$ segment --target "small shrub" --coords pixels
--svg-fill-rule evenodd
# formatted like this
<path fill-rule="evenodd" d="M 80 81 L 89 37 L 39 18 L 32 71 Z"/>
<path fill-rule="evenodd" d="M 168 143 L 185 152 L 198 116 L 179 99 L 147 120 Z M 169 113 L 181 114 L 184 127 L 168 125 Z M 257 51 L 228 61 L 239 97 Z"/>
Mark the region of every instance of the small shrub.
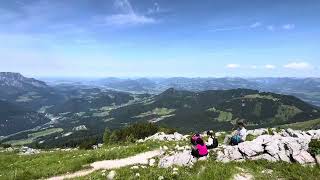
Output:
<path fill-rule="evenodd" d="M 177 132 L 177 130 L 173 128 L 163 126 L 159 128 L 159 132 L 163 132 L 167 134 L 172 134 L 176 132 Z"/>
<path fill-rule="evenodd" d="M 0 144 L 0 147 L 7 148 L 12 147 L 11 144 Z"/>
<path fill-rule="evenodd" d="M 116 130 L 115 130 L 109 135 L 109 133 L 110 132 L 105 132 L 105 142 L 107 142 L 113 144 L 121 143 L 126 142 L 134 142 L 135 140 L 144 138 L 154 134 L 159 131 L 159 127 L 156 125 L 152 123 L 138 123 L 131 125 L 122 129 Z M 108 136 L 109 136 L 109 139 L 108 140 Z"/>
<path fill-rule="evenodd" d="M 270 128 L 268 128 L 268 134 L 270 135 L 274 135 L 273 130 Z"/>
<path fill-rule="evenodd" d="M 98 139 L 96 138 L 88 138 L 90 139 L 86 139 L 79 144 L 79 149 L 84 149 L 86 150 L 91 149 L 94 147 L 92 146 L 98 144 Z"/>
<path fill-rule="evenodd" d="M 310 143 L 309 144 L 309 152 L 313 155 L 319 155 L 320 153 L 320 140 L 312 139 Z"/>
<path fill-rule="evenodd" d="M 248 136 L 247 134 L 246 141 L 251 141 L 255 139 L 256 137 L 254 135 L 250 134 Z"/>
<path fill-rule="evenodd" d="M 104 132 L 103 139 L 104 144 L 109 144 L 110 143 L 110 139 L 111 133 L 110 129 L 106 128 Z"/>

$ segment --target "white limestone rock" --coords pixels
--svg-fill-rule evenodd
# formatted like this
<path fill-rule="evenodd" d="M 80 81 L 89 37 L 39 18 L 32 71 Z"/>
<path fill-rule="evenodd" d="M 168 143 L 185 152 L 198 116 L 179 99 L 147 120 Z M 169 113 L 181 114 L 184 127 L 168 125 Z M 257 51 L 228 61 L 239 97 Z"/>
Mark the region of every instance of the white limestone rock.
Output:
<path fill-rule="evenodd" d="M 259 128 L 261 129 L 249 130 L 247 131 L 247 135 L 250 135 L 248 134 L 255 136 L 259 136 L 264 134 L 268 134 L 268 129 L 263 128 Z"/>
<path fill-rule="evenodd" d="M 316 161 L 319 166 L 320 164 L 320 155 L 316 155 L 315 158 Z"/>
<path fill-rule="evenodd" d="M 292 158 L 297 162 L 300 164 L 313 163 L 315 163 L 315 159 L 306 151 L 301 151 L 300 153 L 296 155 L 292 155 Z"/>
<path fill-rule="evenodd" d="M 264 147 L 263 147 L 261 142 L 259 141 L 248 141 L 246 142 L 240 143 L 238 146 L 240 152 L 244 154 L 249 157 L 255 156 L 259 154 L 264 152 Z"/>
<path fill-rule="evenodd" d="M 157 141 L 155 140 L 160 141 L 178 141 L 187 139 L 187 136 L 185 136 L 176 132 L 173 134 L 166 134 L 162 132 L 158 132 L 160 133 L 157 133 L 144 139 L 141 139 L 136 142 L 144 142 L 148 140 Z"/>
<path fill-rule="evenodd" d="M 191 155 L 190 151 L 185 151 L 181 152 L 177 152 L 172 155 L 166 156 L 160 159 L 159 163 L 159 167 L 164 168 L 172 167 L 173 165 L 182 166 L 192 166 L 195 161 L 196 163 L 196 158 L 195 158 Z"/>
<path fill-rule="evenodd" d="M 149 162 L 149 166 L 154 166 L 156 161 L 155 159 L 150 159 Z"/>
<path fill-rule="evenodd" d="M 116 173 L 113 169 L 112 172 L 111 170 L 107 176 L 107 179 L 109 180 L 113 180 L 115 178 L 116 174 Z"/>

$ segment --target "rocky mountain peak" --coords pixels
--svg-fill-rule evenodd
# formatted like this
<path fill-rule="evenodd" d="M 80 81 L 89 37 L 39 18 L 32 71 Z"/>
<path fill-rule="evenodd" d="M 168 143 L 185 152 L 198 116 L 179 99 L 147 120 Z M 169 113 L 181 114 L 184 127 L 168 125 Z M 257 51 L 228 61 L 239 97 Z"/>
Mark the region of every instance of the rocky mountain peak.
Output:
<path fill-rule="evenodd" d="M 45 88 L 47 87 L 46 83 L 43 82 L 32 78 L 27 78 L 20 74 L 21 73 L 5 72 L 0 72 L 0 87 L 8 87 L 23 88 L 27 85 L 39 88 Z"/>

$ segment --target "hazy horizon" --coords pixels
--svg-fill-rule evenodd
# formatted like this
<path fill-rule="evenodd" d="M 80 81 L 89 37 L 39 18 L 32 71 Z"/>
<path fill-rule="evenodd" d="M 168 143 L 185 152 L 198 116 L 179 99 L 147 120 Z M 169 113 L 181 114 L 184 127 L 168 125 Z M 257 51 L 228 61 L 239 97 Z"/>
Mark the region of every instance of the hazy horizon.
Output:
<path fill-rule="evenodd" d="M 295 76 L 45 76 L 29 75 L 18 72 L 8 72 L 10 71 L 4 72 L 5 71 L 1 72 L 0 73 L 16 73 L 20 74 L 25 77 L 29 78 L 42 79 L 40 80 L 47 79 L 57 80 L 59 79 L 63 80 L 74 79 L 89 79 L 87 80 L 94 79 L 114 78 L 123 79 L 140 79 L 144 78 L 151 79 L 160 79 L 179 78 L 184 78 L 195 79 L 199 78 L 203 79 L 210 78 L 235 78 L 246 79 L 265 78 L 283 78 L 302 79 L 315 78 L 319 79 L 320 77 L 312 76 L 301 77 Z"/>

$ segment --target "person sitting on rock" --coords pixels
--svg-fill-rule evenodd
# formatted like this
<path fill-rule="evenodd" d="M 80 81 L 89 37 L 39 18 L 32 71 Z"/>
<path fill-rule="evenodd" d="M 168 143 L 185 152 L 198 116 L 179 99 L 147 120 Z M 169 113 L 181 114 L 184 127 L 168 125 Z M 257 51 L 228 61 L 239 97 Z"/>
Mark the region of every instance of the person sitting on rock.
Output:
<path fill-rule="evenodd" d="M 213 131 L 207 131 L 207 134 L 209 138 L 208 137 L 208 142 L 206 144 L 207 149 L 212 149 L 218 147 L 218 141 L 214 136 L 214 135 Z"/>
<path fill-rule="evenodd" d="M 197 146 L 196 144 L 195 148 L 192 148 L 192 150 L 191 155 L 197 158 L 204 157 L 208 155 L 208 150 L 204 142 L 201 138 L 198 138 L 196 141 Z"/>
<path fill-rule="evenodd" d="M 245 125 L 243 121 L 240 121 L 237 123 L 238 127 L 238 128 L 234 135 L 231 138 L 230 146 L 231 145 L 238 145 L 240 143 L 245 141 L 246 139 L 247 134 L 247 130 L 245 129 Z"/>
<path fill-rule="evenodd" d="M 194 147 L 195 146 L 198 144 L 196 142 L 199 137 L 201 140 L 201 137 L 199 133 L 196 134 L 194 134 L 191 138 L 191 143 Z"/>

